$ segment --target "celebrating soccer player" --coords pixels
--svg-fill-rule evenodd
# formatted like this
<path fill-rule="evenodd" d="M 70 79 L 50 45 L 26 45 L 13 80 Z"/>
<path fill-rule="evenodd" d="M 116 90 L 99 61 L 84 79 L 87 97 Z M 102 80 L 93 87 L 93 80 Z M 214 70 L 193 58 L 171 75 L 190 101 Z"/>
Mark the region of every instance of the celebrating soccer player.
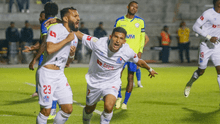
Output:
<path fill-rule="evenodd" d="M 150 72 L 149 76 L 153 77 L 157 74 L 154 70 L 147 65 L 146 62 L 138 58 L 136 53 L 130 48 L 128 44 L 125 43 L 125 38 L 127 34 L 126 30 L 122 27 L 118 27 L 113 30 L 112 35 L 98 39 L 98 38 L 87 35 L 80 32 L 75 33 L 80 40 L 82 39 L 82 43 L 87 47 L 92 50 L 92 54 L 91 59 L 89 65 L 89 70 L 86 75 L 87 87 L 86 106 L 83 110 L 83 124 L 89 124 L 92 114 L 96 107 L 96 105 L 99 100 L 103 95 L 104 103 L 104 110 L 101 115 L 101 119 L 100 124 L 109 124 L 111 119 L 113 115 L 113 111 L 112 111 L 116 101 L 118 93 L 121 83 L 120 74 L 121 76 L 121 71 L 125 62 L 131 61 L 137 64 L 137 65 L 146 69 Z"/>
<path fill-rule="evenodd" d="M 220 0 L 213 0 L 214 8 L 211 8 L 205 11 L 197 20 L 193 26 L 193 30 L 199 34 L 204 37 L 204 38 L 203 42 L 200 43 L 199 60 L 199 62 L 198 60 L 199 65 L 198 69 L 194 72 L 191 78 L 187 84 L 186 85 L 184 92 L 185 97 L 188 97 L 190 93 L 190 90 L 192 86 L 193 82 L 194 82 L 201 76 L 202 76 L 205 71 L 206 67 L 207 69 L 208 60 L 211 59 L 217 71 L 218 77 L 217 75 L 217 80 L 220 88 L 220 44 L 218 40 L 220 39 L 220 16 L 219 18 L 220 10 Z"/>
<path fill-rule="evenodd" d="M 138 10 L 138 4 L 136 1 L 132 1 L 128 4 L 127 8 L 128 10 L 126 15 L 118 18 L 115 23 L 114 27 L 122 27 L 127 31 L 126 42 L 130 47 L 138 56 L 140 58 L 141 58 L 141 54 L 143 51 L 144 46 L 149 40 L 148 36 L 146 35 L 145 34 L 145 27 L 144 20 L 141 18 L 135 15 Z M 136 72 L 136 74 L 138 82 L 138 87 L 143 87 L 141 84 L 141 73 L 140 69 L 135 63 L 131 62 L 126 62 L 124 66 L 124 68 L 126 64 L 128 67 L 128 84 L 126 89 L 125 98 L 121 108 L 123 109 L 127 109 L 127 103 L 129 99 L 133 88 L 134 76 L 134 72 Z M 119 109 L 121 105 L 122 98 L 121 91 L 121 86 L 118 94 L 118 98 L 116 104 L 116 109 Z M 146 40 L 145 38 L 146 36 Z"/>
<path fill-rule="evenodd" d="M 54 123 L 59 124 L 63 124 L 67 121 L 69 117 L 72 112 L 72 102 L 73 104 L 72 95 L 72 91 L 70 86 L 64 73 L 64 69 L 68 58 L 73 58 L 76 46 L 77 46 L 78 40 L 73 31 L 77 31 L 80 18 L 78 13 L 75 8 L 65 8 L 61 10 L 61 18 L 63 23 L 51 26 L 48 32 L 49 33 L 46 42 L 46 48 L 45 53 L 42 64 L 42 67 L 38 69 L 37 73 L 39 76 L 39 83 L 38 88 L 39 98 L 39 102 L 41 109 L 39 114 L 37 118 L 37 124 L 46 124 L 52 105 L 52 100 L 57 99 L 61 108 L 57 114 L 55 118 Z"/>

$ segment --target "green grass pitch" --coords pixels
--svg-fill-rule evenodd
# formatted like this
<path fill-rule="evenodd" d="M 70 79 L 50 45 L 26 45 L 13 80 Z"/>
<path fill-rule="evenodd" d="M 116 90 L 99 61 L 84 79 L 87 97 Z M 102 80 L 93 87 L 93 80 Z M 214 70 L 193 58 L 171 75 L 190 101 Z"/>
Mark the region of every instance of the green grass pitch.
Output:
<path fill-rule="evenodd" d="M 220 112 L 219 105 L 220 101 L 219 96 L 219 90 L 216 71 L 214 67 L 208 67 L 204 75 L 197 80 L 192 87 L 190 96 L 187 98 L 184 97 L 183 92 L 186 82 L 191 78 L 192 74 L 198 67 L 165 67 L 161 68 L 153 68 L 160 74 L 151 79 L 148 76 L 148 71 L 142 69 L 142 83 L 145 88 L 134 88 L 128 104 L 128 110 L 114 109 L 114 114 L 111 123 L 114 124 L 220 124 Z M 38 98 L 31 98 L 30 95 L 35 91 L 35 87 L 26 83 L 35 84 L 35 71 L 31 71 L 26 68 L 0 68 L 0 124 L 34 124 L 39 110 Z M 85 75 L 89 68 L 68 68 L 64 70 L 66 75 L 71 86 L 73 93 L 73 99 L 79 103 L 79 104 L 73 104 L 73 112 L 66 124 L 82 124 L 82 107 L 78 105 L 80 104 L 85 105 L 86 87 Z M 124 97 L 126 84 L 127 70 L 125 70 L 122 77 L 122 93 Z M 100 115 L 95 113 L 90 123 L 94 124 L 98 124 L 100 119 Z M 103 101 L 100 101 L 97 106 L 97 110 L 103 112 Z M 53 121 L 48 121 L 49 124 L 52 124 Z"/>

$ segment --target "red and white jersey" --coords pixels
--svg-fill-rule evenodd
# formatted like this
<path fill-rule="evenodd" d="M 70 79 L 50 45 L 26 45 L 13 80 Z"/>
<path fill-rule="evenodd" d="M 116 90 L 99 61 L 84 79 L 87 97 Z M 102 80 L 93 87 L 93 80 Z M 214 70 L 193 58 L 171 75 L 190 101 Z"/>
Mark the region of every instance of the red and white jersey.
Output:
<path fill-rule="evenodd" d="M 91 86 L 100 86 L 101 84 L 116 83 L 120 85 L 121 84 L 121 80 L 120 78 L 122 69 L 125 62 L 130 61 L 137 63 L 139 59 L 138 58 L 136 53 L 130 48 L 128 44 L 123 44 L 119 51 L 115 52 L 115 53 L 109 50 L 108 46 L 110 41 L 107 36 L 99 39 L 95 37 L 87 36 L 89 35 L 84 35 L 82 39 L 82 43 L 87 47 L 92 50 L 91 61 L 90 59 L 88 74 L 87 72 L 86 77 L 87 83 Z"/>
<path fill-rule="evenodd" d="M 53 64 L 57 66 L 62 70 L 65 68 L 66 62 L 67 62 L 70 51 L 70 47 L 73 46 L 77 47 L 78 41 L 78 37 L 77 39 L 76 34 L 74 40 L 66 44 L 61 49 L 56 52 L 53 53 L 49 55 L 47 53 L 45 49 L 43 61 L 42 65 L 44 66 L 45 65 Z M 46 42 L 58 43 L 65 39 L 69 34 L 69 33 L 65 27 L 64 28 L 63 24 L 56 24 L 58 25 L 51 26 L 49 30 L 48 29 L 48 34 Z"/>
<path fill-rule="evenodd" d="M 208 35 L 213 36 L 211 37 L 216 37 L 220 38 L 220 13 L 218 13 L 213 9 L 215 8 L 211 8 L 207 10 L 197 19 L 197 20 L 193 27 L 193 30 L 201 35 L 205 37 Z M 202 27 L 202 29 L 199 28 Z"/>

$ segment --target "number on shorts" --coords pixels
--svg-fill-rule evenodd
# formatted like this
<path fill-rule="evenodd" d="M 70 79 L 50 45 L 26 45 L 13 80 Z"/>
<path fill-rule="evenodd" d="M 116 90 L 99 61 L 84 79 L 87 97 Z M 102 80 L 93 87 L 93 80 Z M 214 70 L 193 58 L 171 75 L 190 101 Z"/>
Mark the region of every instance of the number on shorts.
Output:
<path fill-rule="evenodd" d="M 87 97 L 90 93 L 90 90 L 88 89 Z"/>
<path fill-rule="evenodd" d="M 45 95 L 46 94 L 48 94 L 46 93 L 51 94 L 51 86 L 49 85 L 43 85 L 44 89 L 43 91 Z M 47 91 L 47 89 L 48 89 L 48 90 Z"/>

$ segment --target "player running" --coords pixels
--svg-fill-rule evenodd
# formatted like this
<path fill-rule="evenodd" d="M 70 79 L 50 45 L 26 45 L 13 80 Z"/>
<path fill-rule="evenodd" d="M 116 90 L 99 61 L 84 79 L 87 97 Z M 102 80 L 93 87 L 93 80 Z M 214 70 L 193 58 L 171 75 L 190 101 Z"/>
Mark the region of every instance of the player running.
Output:
<path fill-rule="evenodd" d="M 145 36 L 146 38 L 146 42 L 150 41 L 147 35 L 145 35 L 145 24 L 143 19 L 135 15 L 138 10 L 138 4 L 136 1 L 132 1 L 128 4 L 127 8 L 128 10 L 126 15 L 118 18 L 115 23 L 114 27 L 122 27 L 127 31 L 126 42 L 130 47 L 138 56 L 140 59 L 142 54 L 145 43 Z M 135 63 L 131 62 L 126 62 L 126 64 L 124 64 L 128 66 L 128 83 L 126 89 L 125 98 L 121 108 L 123 109 L 127 109 L 127 103 L 129 99 L 133 88 L 134 76 L 134 72 L 136 72 L 136 74 L 138 82 L 138 87 L 143 87 L 141 84 L 141 73 L 140 69 Z M 118 98 L 116 104 L 116 109 L 119 109 L 121 105 L 122 98 L 121 91 L 121 86 L 118 94 Z"/>
<path fill-rule="evenodd" d="M 83 124 L 89 124 L 93 114 L 92 114 L 96 107 L 96 105 L 99 100 L 103 95 L 104 103 L 104 110 L 101 115 L 101 119 L 100 124 L 109 124 L 111 119 L 113 115 L 113 111 L 112 111 L 116 101 L 118 93 L 121 83 L 120 74 L 121 76 L 121 71 L 125 62 L 131 61 L 137 64 L 137 65 L 146 69 L 150 72 L 149 76 L 154 77 L 157 73 L 151 68 L 142 60 L 138 58 L 136 53 L 130 48 L 128 44 L 125 43 L 125 38 L 127 34 L 126 29 L 118 27 L 113 30 L 112 34 L 108 37 L 104 37 L 99 39 L 79 32 L 76 33 L 77 36 L 82 42 L 85 46 L 92 50 L 92 54 L 91 59 L 89 65 L 89 70 L 86 75 L 87 87 L 86 106 L 83 110 Z"/>
<path fill-rule="evenodd" d="M 214 8 L 211 8 L 205 11 L 197 20 L 193 26 L 193 30 L 204 37 L 204 41 L 200 43 L 199 60 L 198 62 L 199 64 L 198 70 L 195 71 L 192 76 L 188 83 L 186 85 L 184 92 L 184 96 L 187 97 L 189 96 L 191 87 L 192 87 L 193 82 L 195 82 L 199 77 L 203 75 L 207 66 L 208 60 L 211 59 L 217 71 L 218 77 L 217 75 L 217 80 L 220 88 L 220 44 L 218 40 L 219 40 L 220 36 L 220 16 L 219 18 L 220 10 L 220 0 L 213 0 Z M 202 26 L 202 30 L 201 28 Z"/>
<path fill-rule="evenodd" d="M 76 36 L 73 31 L 77 31 L 80 18 L 78 13 L 75 8 L 65 8 L 61 10 L 61 18 L 63 21 L 63 23 L 52 26 L 51 27 L 48 32 L 49 34 L 46 41 L 46 49 L 44 53 L 44 56 L 41 68 L 39 68 L 37 72 L 39 76 L 39 83 L 38 87 L 39 91 L 38 90 L 39 96 L 39 102 L 41 110 L 37 118 L 37 124 L 46 124 L 48 116 L 49 116 L 52 105 L 52 100 L 57 99 L 61 107 L 55 118 L 54 123 L 57 124 L 63 124 L 67 121 L 69 117 L 72 112 L 72 91 L 70 86 L 68 83 L 67 79 L 64 74 L 64 68 L 66 64 L 68 57 L 73 58 L 74 54 L 76 46 L 77 46 L 78 40 Z M 75 47 L 70 47 L 74 45 Z"/>

